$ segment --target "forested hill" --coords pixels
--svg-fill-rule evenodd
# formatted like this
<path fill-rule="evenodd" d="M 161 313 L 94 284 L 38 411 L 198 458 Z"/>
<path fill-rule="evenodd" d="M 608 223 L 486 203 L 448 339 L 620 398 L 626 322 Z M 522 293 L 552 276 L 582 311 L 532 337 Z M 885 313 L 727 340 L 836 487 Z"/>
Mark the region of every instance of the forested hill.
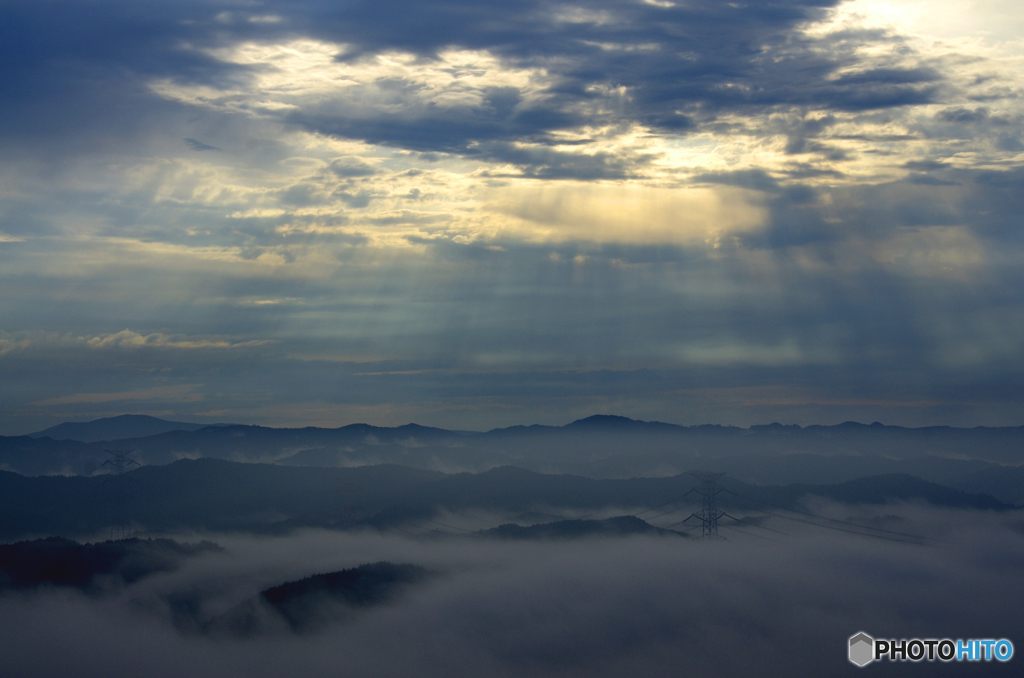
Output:
<path fill-rule="evenodd" d="M 691 490 L 696 480 L 688 474 L 661 478 L 597 479 L 561 474 L 542 474 L 512 467 L 500 467 L 485 472 L 448 474 L 393 465 L 329 469 L 287 467 L 203 459 L 140 468 L 125 475 L 130 481 L 132 519 L 137 529 L 153 532 L 227 531 L 282 532 L 308 526 L 342 529 L 391 529 L 435 515 L 439 510 L 506 512 L 525 512 L 541 507 L 559 507 L 577 511 L 603 509 L 639 510 L 678 500 Z M 25 476 L 0 471 L 0 541 L 46 536 L 92 537 L 109 528 L 114 486 L 106 477 Z M 852 504 L 910 500 L 957 508 L 1002 509 L 1008 506 L 985 494 L 971 494 L 904 475 L 886 475 L 827 485 L 756 486 L 726 477 L 721 481 L 747 510 L 765 507 L 799 507 L 804 496 L 814 495 Z"/>

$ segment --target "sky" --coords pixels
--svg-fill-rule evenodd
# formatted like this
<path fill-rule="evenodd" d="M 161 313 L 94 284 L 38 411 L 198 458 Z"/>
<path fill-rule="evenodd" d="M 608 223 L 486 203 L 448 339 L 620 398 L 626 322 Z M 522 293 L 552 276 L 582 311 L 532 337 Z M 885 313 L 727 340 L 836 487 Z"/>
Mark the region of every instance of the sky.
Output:
<path fill-rule="evenodd" d="M 685 424 L 836 423 L 851 419 L 912 426 L 1024 425 L 1024 9 L 1011 0 L 594 1 L 246 1 L 6 0 L 0 14 L 0 435 L 24 434 L 53 424 L 131 412 L 201 422 L 225 421 L 280 426 L 417 423 L 471 431 L 525 423 L 561 424 L 599 412 Z"/>

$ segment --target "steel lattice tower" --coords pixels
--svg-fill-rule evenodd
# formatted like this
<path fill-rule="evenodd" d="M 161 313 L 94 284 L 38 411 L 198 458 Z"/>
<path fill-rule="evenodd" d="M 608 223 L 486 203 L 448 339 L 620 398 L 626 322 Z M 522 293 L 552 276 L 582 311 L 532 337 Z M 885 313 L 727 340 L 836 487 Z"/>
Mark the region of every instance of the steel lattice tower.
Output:
<path fill-rule="evenodd" d="M 138 462 L 128 456 L 135 450 L 104 450 L 112 457 L 104 462 L 103 466 L 110 466 L 114 472 L 104 481 L 112 484 L 111 508 L 112 514 L 110 535 L 112 539 L 124 539 L 131 536 L 131 517 L 130 512 L 132 500 L 129 485 L 130 478 L 125 475 L 133 464 L 139 466 Z"/>
<path fill-rule="evenodd" d="M 702 483 L 692 490 L 702 497 L 702 510 L 692 514 L 686 520 L 697 517 L 702 523 L 702 538 L 718 538 L 718 519 L 727 514 L 718 510 L 716 497 L 723 489 L 717 485 L 717 480 L 725 475 L 725 473 L 713 473 L 689 472 Z"/>

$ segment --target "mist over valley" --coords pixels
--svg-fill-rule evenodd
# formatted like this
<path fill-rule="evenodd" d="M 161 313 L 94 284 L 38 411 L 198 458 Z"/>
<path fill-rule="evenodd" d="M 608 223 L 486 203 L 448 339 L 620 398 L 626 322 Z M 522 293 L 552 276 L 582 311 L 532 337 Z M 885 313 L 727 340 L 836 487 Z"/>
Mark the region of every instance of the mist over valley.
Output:
<path fill-rule="evenodd" d="M 5 675 L 267 675 L 402 675 L 411 670 L 426 675 L 591 676 L 679 674 L 834 675 L 860 670 L 845 659 L 845 639 L 862 629 L 884 637 L 1018 637 L 1024 592 L 1024 513 L 1016 502 L 1020 429 L 918 429 L 850 424 L 827 427 L 680 427 L 616 417 L 593 417 L 562 427 L 519 427 L 480 433 L 411 426 L 287 430 L 226 425 L 117 439 L 124 417 L 78 427 L 89 437 L 99 430 L 113 439 L 90 442 L 39 435 L 3 439 L 6 462 L 37 473 L 0 472 L 0 632 L 11 642 L 4 656 Z M 703 539 L 701 472 L 715 471 L 718 539 Z M 111 541 L 119 483 L 128 488 L 131 538 Z M 106 450 L 119 450 L 147 463 L 114 474 Z M 972 666 L 941 664 L 942 673 L 965 676 Z M 37 472 L 62 465 L 82 468 L 78 474 Z M 1001 675 L 1012 675 L 1012 662 L 984 667 Z M 882 663 L 870 670 L 902 674 L 902 665 Z M 59 638 L 62 650 L 46 653 L 41 647 Z M 472 461 L 473 470 L 451 470 L 460 461 Z M 637 473 L 608 473 L 635 463 Z"/>

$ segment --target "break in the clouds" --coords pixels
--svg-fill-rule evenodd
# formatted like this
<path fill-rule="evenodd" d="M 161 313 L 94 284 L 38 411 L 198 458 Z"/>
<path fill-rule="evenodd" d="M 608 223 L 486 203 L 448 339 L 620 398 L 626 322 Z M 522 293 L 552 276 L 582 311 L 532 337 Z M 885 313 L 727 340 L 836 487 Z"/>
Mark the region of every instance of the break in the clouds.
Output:
<path fill-rule="evenodd" d="M 689 423 L 877 419 L 891 423 L 1020 424 L 1024 379 L 1021 215 L 1024 211 L 1023 13 L 1013 2 L 660 2 L 218 2 L 7 2 L 0 13 L 0 429 L 18 434 L 69 418 L 131 411 L 272 424 L 427 423 L 467 429 L 532 421 L 561 423 L 596 411 Z"/>

